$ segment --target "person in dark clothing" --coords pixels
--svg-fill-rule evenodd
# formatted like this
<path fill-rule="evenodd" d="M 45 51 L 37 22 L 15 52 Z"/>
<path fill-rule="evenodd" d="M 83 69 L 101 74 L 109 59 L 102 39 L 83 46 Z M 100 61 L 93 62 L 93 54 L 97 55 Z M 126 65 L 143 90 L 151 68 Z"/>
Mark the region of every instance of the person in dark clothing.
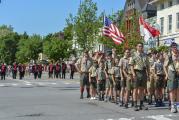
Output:
<path fill-rule="evenodd" d="M 19 75 L 19 79 L 22 80 L 23 76 L 23 66 L 20 62 L 18 66 Z"/>
<path fill-rule="evenodd" d="M 42 73 L 42 72 L 44 69 L 41 63 L 40 65 L 39 63 L 38 68 L 38 78 L 41 79 Z"/>
<path fill-rule="evenodd" d="M 1 80 L 5 80 L 6 70 L 6 66 L 3 62 L 0 68 L 1 70 Z"/>
<path fill-rule="evenodd" d="M 62 64 L 63 63 L 59 62 L 60 69 L 59 70 L 59 77 L 61 80 L 62 76 Z"/>
<path fill-rule="evenodd" d="M 32 71 L 34 75 L 34 79 L 37 79 L 38 71 L 38 65 L 35 63 L 32 67 Z"/>
<path fill-rule="evenodd" d="M 65 79 L 66 74 L 66 70 L 67 66 L 65 62 L 63 62 L 62 65 L 62 79 Z"/>
<path fill-rule="evenodd" d="M 22 64 L 23 69 L 22 70 L 22 76 L 24 79 L 25 74 L 26 66 L 25 64 Z"/>
<path fill-rule="evenodd" d="M 18 66 L 16 63 L 17 62 L 14 62 L 12 68 L 12 75 L 13 79 L 16 79 L 17 74 L 17 70 Z"/>
<path fill-rule="evenodd" d="M 53 78 L 53 71 L 54 67 L 52 63 L 50 63 L 48 68 L 49 74 L 49 78 Z"/>
<path fill-rule="evenodd" d="M 73 61 L 70 65 L 70 79 L 73 79 L 74 74 L 75 70 L 75 65 Z"/>
<path fill-rule="evenodd" d="M 57 62 L 55 66 L 55 77 L 58 78 L 59 78 L 60 68 L 61 70 L 59 63 Z"/>

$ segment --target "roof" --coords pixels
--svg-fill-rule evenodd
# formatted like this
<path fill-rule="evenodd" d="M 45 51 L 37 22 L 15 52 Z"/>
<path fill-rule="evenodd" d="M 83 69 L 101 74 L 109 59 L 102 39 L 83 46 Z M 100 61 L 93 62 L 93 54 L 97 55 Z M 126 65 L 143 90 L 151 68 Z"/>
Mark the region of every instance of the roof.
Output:
<path fill-rule="evenodd" d="M 147 5 L 146 3 L 142 9 L 142 12 L 149 11 L 157 11 L 157 8 L 153 5 L 149 3 L 147 3 Z"/>
<path fill-rule="evenodd" d="M 134 3 L 134 8 L 140 12 L 142 12 L 142 8 L 146 5 L 145 4 L 149 2 L 149 0 L 126 0 L 126 1 L 124 9 L 125 12 L 128 11 L 128 3 L 132 3 L 130 2 Z"/>

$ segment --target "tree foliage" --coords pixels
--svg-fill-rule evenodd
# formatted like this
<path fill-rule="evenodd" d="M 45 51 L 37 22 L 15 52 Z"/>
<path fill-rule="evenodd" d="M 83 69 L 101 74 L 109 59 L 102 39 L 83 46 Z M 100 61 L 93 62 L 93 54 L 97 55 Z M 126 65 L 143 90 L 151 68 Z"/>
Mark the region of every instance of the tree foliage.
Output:
<path fill-rule="evenodd" d="M 77 15 L 70 20 L 74 21 L 71 23 L 74 23 L 74 32 L 77 42 L 79 46 L 82 50 L 87 49 L 92 49 L 96 41 L 96 36 L 98 36 L 99 32 L 99 25 L 100 25 L 98 20 L 96 12 L 97 12 L 97 7 L 96 3 L 92 2 L 92 0 L 84 0 L 80 5 Z"/>
<path fill-rule="evenodd" d="M 43 45 L 43 50 L 44 54 L 46 54 L 47 55 L 49 59 L 56 61 L 61 60 L 59 59 L 63 60 L 64 58 L 68 58 L 70 56 L 71 48 L 71 42 L 64 40 L 60 40 L 59 38 L 55 37 L 51 37 L 50 39 L 45 41 Z"/>
<path fill-rule="evenodd" d="M 3 62 L 7 62 L 5 63 L 10 64 L 14 62 L 15 60 L 15 56 L 17 49 L 17 45 L 20 37 L 17 33 L 13 32 L 13 28 L 10 26 L 6 26 L 4 25 L 0 27 L 0 44 L 1 42 L 0 47 L 0 61 Z"/>
<path fill-rule="evenodd" d="M 42 38 L 38 35 L 34 35 L 29 37 L 27 38 L 29 39 L 21 39 L 19 42 L 18 46 L 18 50 L 16 54 L 17 60 L 19 62 L 30 62 L 28 61 L 32 60 L 36 61 L 38 59 L 39 55 L 40 52 L 41 54 L 42 50 Z"/>

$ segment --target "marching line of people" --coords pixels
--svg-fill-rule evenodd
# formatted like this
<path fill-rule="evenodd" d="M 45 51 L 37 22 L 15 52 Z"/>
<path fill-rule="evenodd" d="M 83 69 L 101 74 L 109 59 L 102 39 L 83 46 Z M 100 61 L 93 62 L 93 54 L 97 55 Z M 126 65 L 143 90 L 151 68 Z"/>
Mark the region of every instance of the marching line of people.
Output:
<path fill-rule="evenodd" d="M 148 110 L 148 106 L 155 103 L 155 107 L 161 107 L 165 105 L 164 101 L 168 101 L 171 112 L 174 113 L 179 112 L 179 51 L 176 43 L 171 43 L 171 50 L 167 53 L 155 51 L 147 51 L 149 52 L 144 54 L 143 43 L 138 43 L 136 47 L 136 52 L 133 52 L 129 49 L 125 49 L 123 58 L 119 58 L 116 54 L 116 50 L 114 48 L 112 51 L 105 54 L 100 52 L 96 52 L 92 57 L 89 56 L 88 51 L 85 51 L 83 55 L 76 63 L 76 68 L 80 75 L 80 99 L 84 99 L 84 90 L 86 87 L 87 94 L 87 98 L 90 98 L 90 100 L 95 100 L 98 98 L 99 101 L 111 102 L 116 104 L 120 104 L 121 107 L 128 108 L 129 102 L 134 109 L 134 111 L 144 110 Z M 148 102 L 148 105 L 144 105 L 144 102 Z"/>
<path fill-rule="evenodd" d="M 36 79 L 41 79 L 44 72 L 48 72 L 48 78 L 51 79 L 56 79 L 60 78 L 61 79 L 65 79 L 66 77 L 67 68 L 67 64 L 64 62 L 60 63 L 60 62 L 55 63 L 57 64 L 53 64 L 52 62 L 48 65 L 44 65 L 40 63 L 39 64 L 35 63 L 33 65 L 31 64 L 27 65 L 19 63 L 18 65 L 15 61 L 13 64 L 14 65 L 5 65 L 5 63 L 2 63 L 0 66 L 0 70 L 1 80 L 5 80 L 6 76 L 11 77 L 11 73 L 12 75 L 12 79 L 16 79 L 18 74 L 20 80 L 22 80 L 26 74 L 27 76 L 28 72 L 30 77 L 31 73 L 33 74 L 35 80 Z M 72 61 L 69 65 L 70 79 L 72 79 L 74 78 L 74 74 L 76 70 L 75 67 L 74 61 Z"/>

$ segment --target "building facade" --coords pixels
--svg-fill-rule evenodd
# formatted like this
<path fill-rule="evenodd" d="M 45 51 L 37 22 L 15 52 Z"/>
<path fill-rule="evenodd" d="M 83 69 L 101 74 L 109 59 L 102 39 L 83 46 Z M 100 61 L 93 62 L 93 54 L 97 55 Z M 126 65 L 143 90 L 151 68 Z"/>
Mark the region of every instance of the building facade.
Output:
<path fill-rule="evenodd" d="M 161 35 L 160 36 L 160 44 L 163 44 L 168 45 L 172 42 L 175 42 L 179 44 L 179 0 L 155 0 L 150 3 L 154 5 L 157 7 L 157 22 L 160 26 Z"/>

